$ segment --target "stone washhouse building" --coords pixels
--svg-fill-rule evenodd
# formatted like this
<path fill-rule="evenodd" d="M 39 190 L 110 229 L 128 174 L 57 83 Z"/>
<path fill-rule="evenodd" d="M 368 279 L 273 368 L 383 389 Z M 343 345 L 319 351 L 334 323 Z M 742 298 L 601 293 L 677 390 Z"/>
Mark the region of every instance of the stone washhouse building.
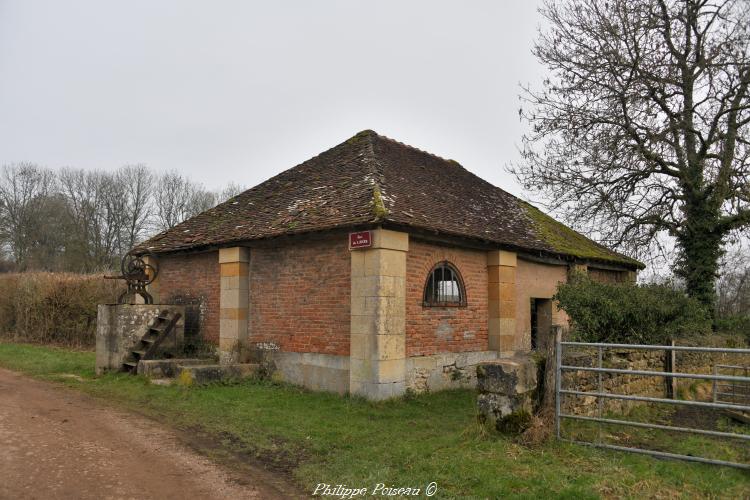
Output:
<path fill-rule="evenodd" d="M 551 299 L 559 282 L 565 282 L 572 268 L 583 270 L 598 279 L 613 281 L 634 280 L 641 263 L 604 247 L 548 217 L 539 210 L 469 172 L 454 160 L 447 160 L 366 130 L 346 141 L 143 243 L 138 249 L 156 254 L 160 274 L 150 289 L 157 303 L 186 305 L 185 332 L 217 344 L 222 362 L 265 360 L 278 378 L 313 389 L 356 394 L 377 400 L 400 395 L 408 389 L 422 391 L 474 384 L 476 363 L 530 351 L 548 339 L 552 324 L 566 325 L 566 315 L 555 308 Z"/>

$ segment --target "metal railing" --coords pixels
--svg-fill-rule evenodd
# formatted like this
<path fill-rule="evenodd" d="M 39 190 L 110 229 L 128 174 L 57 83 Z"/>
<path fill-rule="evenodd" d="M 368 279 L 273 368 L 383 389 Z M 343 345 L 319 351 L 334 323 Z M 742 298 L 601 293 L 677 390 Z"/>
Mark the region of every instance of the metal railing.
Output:
<path fill-rule="evenodd" d="M 721 369 L 749 368 L 735 365 L 715 365 L 713 374 L 698 374 L 670 371 L 632 370 L 603 367 L 603 352 L 607 349 L 624 349 L 672 352 L 676 351 L 750 355 L 750 349 L 736 349 L 709 347 L 667 346 L 571 342 L 563 342 L 558 338 L 556 344 L 556 366 L 555 430 L 558 439 L 578 444 L 615 450 L 632 452 L 665 458 L 671 458 L 720 465 L 730 466 L 750 470 L 750 464 L 640 448 L 633 446 L 618 446 L 604 443 L 601 436 L 602 424 L 608 424 L 678 432 L 733 439 L 750 442 L 750 434 L 745 434 L 624 420 L 603 417 L 604 399 L 611 399 L 728 410 L 743 412 L 750 412 L 750 401 L 743 401 L 745 404 L 721 398 L 729 388 L 750 388 L 750 377 L 746 370 L 744 376 L 720 374 Z M 713 384 L 713 402 L 706 402 L 609 393 L 604 391 L 602 375 L 606 373 L 624 375 L 711 380 Z M 596 442 L 591 442 L 561 437 L 561 421 L 564 419 L 598 423 Z M 562 389 L 562 374 L 566 371 L 583 371 L 597 373 L 597 392 L 592 392 Z M 597 401 L 597 417 L 570 414 L 561 412 L 561 399 L 566 395 L 595 397 Z M 593 348 L 597 350 L 598 367 L 588 367 L 563 365 L 563 349 L 568 346 L 573 347 Z"/>
<path fill-rule="evenodd" d="M 718 403 L 725 402 L 729 403 L 750 404 L 750 383 L 741 381 L 734 380 L 726 381 L 730 383 L 722 383 L 723 380 L 717 377 L 712 384 L 712 390 L 713 402 Z M 750 366 L 715 364 L 713 370 L 713 375 L 718 375 L 722 371 L 731 371 L 733 375 L 741 374 L 744 377 L 750 377 Z"/>

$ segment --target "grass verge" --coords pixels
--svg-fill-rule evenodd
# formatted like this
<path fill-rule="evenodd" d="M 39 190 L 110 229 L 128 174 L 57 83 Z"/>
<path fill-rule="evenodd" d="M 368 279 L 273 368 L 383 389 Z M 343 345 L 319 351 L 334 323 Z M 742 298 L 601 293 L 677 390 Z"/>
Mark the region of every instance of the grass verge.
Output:
<path fill-rule="evenodd" d="M 487 432 L 476 422 L 475 395 L 472 391 L 450 391 L 380 403 L 305 391 L 298 388 L 261 381 L 203 387 L 156 386 L 139 377 L 117 374 L 94 377 L 94 353 L 27 345 L 0 343 L 0 366 L 63 384 L 145 414 L 179 429 L 197 431 L 232 451 L 263 462 L 266 466 L 292 475 L 303 491 L 311 494 L 318 482 L 372 488 L 379 482 L 390 486 L 423 488 L 433 480 L 438 486 L 436 498 L 475 497 L 543 498 L 656 497 L 713 497 L 744 498 L 750 495 L 750 475 L 738 470 L 689 463 L 657 460 L 637 455 L 611 452 L 554 442 L 532 449 L 517 444 L 510 438 Z"/>

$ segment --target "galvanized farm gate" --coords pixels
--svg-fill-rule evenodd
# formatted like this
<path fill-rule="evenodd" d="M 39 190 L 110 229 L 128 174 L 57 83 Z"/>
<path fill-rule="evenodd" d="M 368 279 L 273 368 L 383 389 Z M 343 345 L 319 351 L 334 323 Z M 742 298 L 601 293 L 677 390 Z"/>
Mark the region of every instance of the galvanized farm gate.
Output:
<path fill-rule="evenodd" d="M 714 365 L 712 374 L 700 374 L 676 372 L 673 365 L 668 371 L 633 370 L 603 367 L 603 353 L 610 349 L 663 351 L 668 354 L 680 351 L 740 355 L 750 355 L 750 349 L 736 349 L 712 347 L 665 346 L 597 343 L 563 342 L 558 338 L 556 344 L 556 399 L 555 420 L 557 439 L 584 445 L 643 454 L 659 457 L 730 466 L 750 470 L 750 463 L 742 463 L 648 449 L 635 446 L 620 446 L 602 442 L 601 435 L 602 424 L 634 427 L 725 438 L 750 444 L 750 434 L 632 421 L 616 418 L 605 418 L 603 414 L 604 399 L 612 399 L 686 406 L 695 408 L 728 410 L 744 415 L 750 411 L 750 362 L 742 365 Z M 679 378 L 713 381 L 713 401 L 709 402 L 677 399 L 671 390 L 666 390 L 668 397 L 660 398 L 629 394 L 616 394 L 604 391 L 602 374 L 632 375 L 654 377 L 667 377 L 667 381 Z M 599 429 L 596 441 L 584 441 L 563 437 L 561 433 L 561 422 L 566 419 L 598 423 Z M 561 402 L 566 395 L 595 397 L 597 404 L 597 416 L 588 416 L 563 413 Z M 563 372 L 578 371 L 593 372 L 597 374 L 598 389 L 594 391 L 582 391 L 563 388 Z M 565 347 L 596 349 L 598 362 L 596 366 L 571 366 L 563 364 Z"/>

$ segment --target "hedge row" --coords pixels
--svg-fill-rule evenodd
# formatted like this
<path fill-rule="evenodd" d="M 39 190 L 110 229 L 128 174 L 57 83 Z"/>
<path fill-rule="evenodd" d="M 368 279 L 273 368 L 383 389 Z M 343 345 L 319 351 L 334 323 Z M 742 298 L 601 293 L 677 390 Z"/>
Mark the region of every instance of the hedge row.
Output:
<path fill-rule="evenodd" d="M 560 306 L 569 315 L 573 337 L 581 341 L 594 342 L 644 344 L 663 344 L 673 340 L 706 336 L 712 332 L 712 320 L 707 310 L 697 301 L 688 297 L 682 292 L 666 286 L 652 284 L 640 285 L 626 283 L 620 284 L 609 284 L 597 282 L 580 273 L 573 275 L 569 283 L 559 285 L 556 297 Z"/>
<path fill-rule="evenodd" d="M 104 280 L 102 275 L 86 275 L 62 273 L 23 273 L 19 274 L 0 274 L 0 338 L 13 341 L 34 342 L 81 348 L 89 348 L 95 344 L 97 305 L 101 303 L 113 303 L 123 288 L 122 283 L 114 280 Z"/>

